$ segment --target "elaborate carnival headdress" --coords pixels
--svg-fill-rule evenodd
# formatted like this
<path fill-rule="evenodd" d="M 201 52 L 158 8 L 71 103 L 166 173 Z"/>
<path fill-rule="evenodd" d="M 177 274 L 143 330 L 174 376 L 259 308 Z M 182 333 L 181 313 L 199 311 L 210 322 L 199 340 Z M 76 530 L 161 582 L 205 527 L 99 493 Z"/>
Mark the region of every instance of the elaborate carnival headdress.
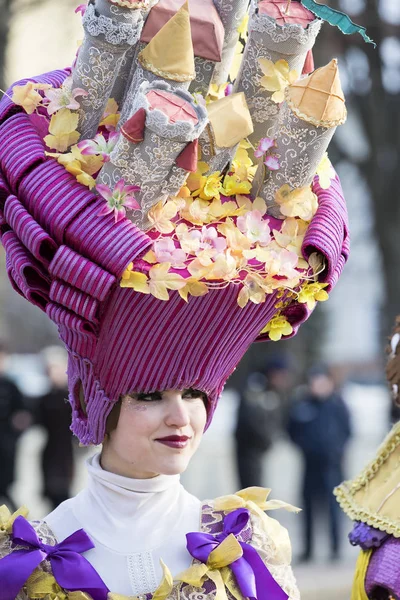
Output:
<path fill-rule="evenodd" d="M 83 444 L 102 442 L 108 414 L 123 393 L 195 387 L 208 395 L 208 424 L 226 380 L 252 342 L 291 336 L 336 283 L 349 253 L 347 216 L 340 183 L 325 154 L 330 138 L 346 114 L 336 61 L 312 73 L 311 49 L 322 23 L 301 1 L 261 0 L 248 6 L 248 0 L 191 0 L 182 6 L 178 0 L 90 0 L 83 12 L 84 38 L 73 67 L 24 80 L 11 87 L 0 103 L 0 175 L 1 239 L 6 252 L 7 273 L 15 290 L 46 313 L 55 322 L 69 353 L 69 380 L 73 430 Z M 226 73 L 243 61 L 235 81 L 228 84 Z"/>

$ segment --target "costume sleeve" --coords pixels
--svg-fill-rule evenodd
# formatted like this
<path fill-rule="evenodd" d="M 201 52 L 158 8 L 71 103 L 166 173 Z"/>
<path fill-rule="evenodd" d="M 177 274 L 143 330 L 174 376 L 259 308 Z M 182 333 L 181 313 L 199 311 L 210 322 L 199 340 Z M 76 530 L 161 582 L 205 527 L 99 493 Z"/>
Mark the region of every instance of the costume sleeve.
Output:
<path fill-rule="evenodd" d="M 253 506 L 251 512 L 252 538 L 251 543 L 256 549 L 276 581 L 288 595 L 290 600 L 300 600 L 300 594 L 291 565 L 292 555 L 291 544 L 288 532 L 277 520 L 272 518 L 257 507 Z"/>

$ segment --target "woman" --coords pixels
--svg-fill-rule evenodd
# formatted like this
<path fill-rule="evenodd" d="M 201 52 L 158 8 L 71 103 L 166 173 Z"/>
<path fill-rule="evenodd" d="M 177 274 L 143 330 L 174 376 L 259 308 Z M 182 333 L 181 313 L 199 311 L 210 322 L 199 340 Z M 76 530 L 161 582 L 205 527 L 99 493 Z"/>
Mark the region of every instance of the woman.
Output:
<path fill-rule="evenodd" d="M 89 484 L 77 497 L 63 503 L 42 521 L 30 524 L 22 514 L 9 515 L 3 508 L 0 571 L 0 600 L 33 600 L 41 597 L 102 600 L 132 595 L 158 599 L 182 597 L 276 600 L 299 597 L 290 566 L 290 546 L 286 531 L 263 512 L 286 504 L 267 500 L 268 490 L 253 488 L 203 504 L 180 487 L 179 479 L 210 423 L 226 381 L 252 342 L 291 336 L 336 283 L 348 255 L 347 215 L 340 182 L 323 153 L 335 127 L 344 120 L 345 108 L 335 61 L 316 75 L 323 92 L 308 106 L 303 102 L 295 136 L 278 151 L 281 132 L 276 140 L 262 139 L 257 153 L 276 171 L 288 143 L 292 163 L 298 135 L 311 137 L 301 170 L 294 168 L 297 185 L 280 188 L 279 176 L 254 198 L 250 193 L 255 168 L 243 147 L 229 168 L 240 140 L 251 132 L 251 115 L 242 92 L 214 103 L 214 118 L 185 88 L 196 74 L 187 3 L 155 36 L 131 66 L 138 84 L 128 101 L 131 116 L 115 131 L 120 115 L 111 96 L 113 85 L 134 85 L 120 77 L 128 48 L 136 45 L 148 2 L 91 0 L 84 18 L 85 38 L 73 70 L 56 71 L 13 86 L 0 103 L 0 161 L 1 239 L 7 255 L 7 272 L 14 289 L 52 318 L 68 351 L 69 398 L 72 408 L 72 430 L 82 444 L 103 444 L 102 452 L 88 462 Z M 314 27 L 310 35 L 291 21 L 285 34 L 296 36 L 303 61 L 319 27 Z M 199 144 L 218 159 L 222 174 L 197 161 Z M 301 120 L 308 111 L 322 110 L 329 104 L 330 122 Z M 273 186 L 278 190 L 274 214 L 281 208 L 280 219 L 267 213 Z M 324 158 L 323 166 L 310 186 L 319 160 Z M 99 133 L 92 140 L 86 132 L 93 129 Z M 285 105 L 285 110 L 297 110 L 294 103 Z M 280 109 L 273 109 L 278 122 Z"/>

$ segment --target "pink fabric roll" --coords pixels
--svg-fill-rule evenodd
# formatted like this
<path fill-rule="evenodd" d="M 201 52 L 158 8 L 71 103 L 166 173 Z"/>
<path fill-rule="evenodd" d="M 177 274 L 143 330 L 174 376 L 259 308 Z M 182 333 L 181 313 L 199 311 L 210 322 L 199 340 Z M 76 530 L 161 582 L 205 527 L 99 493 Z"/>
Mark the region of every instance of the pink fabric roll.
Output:
<path fill-rule="evenodd" d="M 22 243 L 38 261 L 48 265 L 56 253 L 57 246 L 53 240 L 34 220 L 19 201 L 17 197 L 10 195 L 7 199 L 4 209 L 4 216 L 11 229 L 13 229 Z"/>
<path fill-rule="evenodd" d="M 32 290 L 43 292 L 44 294 L 48 295 L 50 288 L 50 279 L 42 267 L 24 247 L 19 240 L 16 234 L 12 231 L 6 231 L 2 237 L 2 243 L 11 261 L 15 271 L 24 282 L 26 286 Z"/>
<path fill-rule="evenodd" d="M 100 301 L 104 301 L 116 281 L 115 277 L 92 262 L 86 259 L 66 246 L 60 246 L 49 267 L 49 272 L 51 276 L 62 280 Z"/>
<path fill-rule="evenodd" d="M 348 257 L 349 251 L 349 244 L 347 212 L 342 189 L 339 178 L 336 176 L 327 190 L 321 188 L 317 179 L 314 180 L 313 188 L 318 197 L 319 208 L 308 229 L 305 236 L 302 249 L 304 257 L 308 259 L 313 252 L 317 251 L 324 255 L 326 262 L 326 269 L 319 279 L 329 284 L 327 288 L 329 292 L 337 280 L 338 275 Z"/>
<path fill-rule="evenodd" d="M 21 202 L 43 228 L 47 230 L 51 237 L 59 244 L 63 243 L 66 228 L 83 209 L 98 197 L 87 188 L 78 183 L 75 177 L 53 159 L 48 159 L 45 163 L 41 164 L 35 169 L 24 177 L 20 185 L 18 196 Z"/>
<path fill-rule="evenodd" d="M 10 193 L 10 191 L 7 185 L 1 170 L 0 171 L 0 210 L 3 211 L 4 206 L 6 199 Z"/>
<path fill-rule="evenodd" d="M 46 159 L 44 152 L 44 145 L 42 140 L 34 128 L 30 126 L 28 114 L 22 113 L 9 117 L 0 127 L 0 167 L 3 173 L 7 173 L 7 181 L 10 188 L 13 193 L 17 192 L 18 186 L 23 176 L 33 167 Z"/>
<path fill-rule="evenodd" d="M 68 310 L 62 306 L 50 302 L 46 308 L 46 312 L 52 321 L 59 325 L 66 327 L 86 336 L 95 338 L 96 334 L 95 326 L 80 317 L 73 312 Z"/>
<path fill-rule="evenodd" d="M 142 255 L 150 248 L 151 242 L 147 235 L 141 231 L 127 219 L 122 220 L 116 223 L 113 215 L 99 216 L 100 211 L 104 205 L 105 200 L 97 199 L 94 203 L 84 209 L 65 231 L 65 242 L 75 250 L 98 264 L 103 268 L 117 277 L 121 277 L 128 264 L 138 257 Z"/>
<path fill-rule="evenodd" d="M 97 300 L 75 288 L 57 279 L 52 281 L 49 294 L 50 300 L 67 308 L 72 310 L 73 312 L 94 324 L 98 324 L 99 320 L 99 304 Z"/>
<path fill-rule="evenodd" d="M 30 303 L 44 311 L 45 311 L 49 300 L 48 296 L 46 293 L 39 290 L 34 290 L 29 287 L 26 283 L 24 279 L 20 276 L 16 270 L 12 268 L 12 264 L 8 263 L 7 262 L 6 267 L 8 276 L 11 283 L 14 289 L 22 296 L 30 302 Z"/>

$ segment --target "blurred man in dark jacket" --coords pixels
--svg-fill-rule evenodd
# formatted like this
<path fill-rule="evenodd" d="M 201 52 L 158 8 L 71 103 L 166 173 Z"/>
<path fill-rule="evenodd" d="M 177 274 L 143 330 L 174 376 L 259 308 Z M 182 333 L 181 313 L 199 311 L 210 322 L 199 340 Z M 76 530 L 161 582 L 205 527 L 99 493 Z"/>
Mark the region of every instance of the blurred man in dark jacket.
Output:
<path fill-rule="evenodd" d="M 43 495 L 48 498 L 54 508 L 70 497 L 70 487 L 72 482 L 74 469 L 73 448 L 73 437 L 70 430 L 71 408 L 67 400 L 68 394 L 67 377 L 66 373 L 67 365 L 67 355 L 64 349 L 60 347 L 49 347 L 42 351 L 50 386 L 48 393 L 38 399 L 37 422 L 45 428 L 47 435 L 47 439 L 42 456 L 42 466 L 44 485 Z"/>
<path fill-rule="evenodd" d="M 310 370 L 307 387 L 294 402 L 289 413 L 288 430 L 291 440 L 301 449 L 304 459 L 303 501 L 304 537 L 304 552 L 301 559 L 305 561 L 312 559 L 313 549 L 313 525 L 317 509 L 328 510 L 330 518 L 331 550 L 331 558 L 336 560 L 339 556 L 340 533 L 339 529 L 340 509 L 331 491 L 343 480 L 342 468 L 345 446 L 351 435 L 351 429 L 349 412 L 342 398 L 335 390 L 335 383 L 327 368 L 320 367 Z"/>
<path fill-rule="evenodd" d="M 291 387 L 292 377 L 286 358 L 278 358 L 268 363 L 264 373 L 254 372 L 248 378 L 245 389 L 241 392 L 237 423 L 235 435 L 236 439 L 237 465 L 241 488 L 263 485 L 263 464 L 266 453 L 279 433 L 282 429 L 283 415 Z"/>
<path fill-rule="evenodd" d="M 6 372 L 6 363 L 8 354 L 4 344 L 0 341 L 0 505 L 4 502 L 8 505 L 10 509 L 15 509 L 15 505 L 8 492 L 8 488 L 14 480 L 15 461 L 18 437 L 31 423 L 31 417 L 29 412 L 24 407 L 22 396 L 18 388 L 8 376 Z"/>

